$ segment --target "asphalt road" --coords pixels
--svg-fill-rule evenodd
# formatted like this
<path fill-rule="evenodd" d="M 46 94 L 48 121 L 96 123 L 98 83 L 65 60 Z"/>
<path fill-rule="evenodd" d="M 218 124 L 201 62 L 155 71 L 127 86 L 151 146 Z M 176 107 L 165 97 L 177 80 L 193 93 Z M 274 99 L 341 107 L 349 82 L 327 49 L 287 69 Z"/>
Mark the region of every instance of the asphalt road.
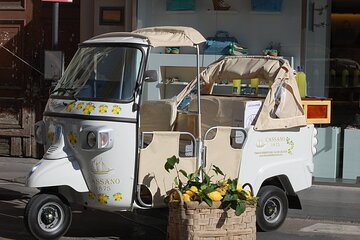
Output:
<path fill-rule="evenodd" d="M 81 208 L 76 208 L 73 212 L 73 220 L 72 225 L 68 233 L 60 240 L 75 239 L 118 239 L 122 240 L 129 239 L 149 240 L 154 239 L 166 239 L 167 210 L 160 210 L 142 211 L 134 213 L 125 212 L 119 213 L 109 213 L 100 211 L 88 210 Z M 289 216 L 281 228 L 276 231 L 270 232 L 257 232 L 257 240 L 296 240 L 300 239 L 321 240 L 349 240 L 360 239 L 360 224 L 355 221 L 340 221 L 333 218 L 315 218 L 307 217 L 307 212 L 296 218 L 296 212 L 290 212 Z M 24 187 L 20 184 L 4 181 L 0 181 L 0 239 L 32 239 L 26 230 L 23 224 L 23 212 L 27 201 L 36 191 Z M 317 205 L 313 202 L 325 200 L 320 197 L 318 200 L 314 199 L 307 199 L 306 195 L 304 200 L 310 206 L 303 211 L 309 211 Z M 327 202 L 321 210 L 322 211 L 331 205 L 331 201 L 327 197 Z M 358 192 L 354 191 L 354 197 L 358 197 Z M 347 212 L 339 212 L 341 216 Z M 346 204 L 351 204 L 348 199 Z"/>

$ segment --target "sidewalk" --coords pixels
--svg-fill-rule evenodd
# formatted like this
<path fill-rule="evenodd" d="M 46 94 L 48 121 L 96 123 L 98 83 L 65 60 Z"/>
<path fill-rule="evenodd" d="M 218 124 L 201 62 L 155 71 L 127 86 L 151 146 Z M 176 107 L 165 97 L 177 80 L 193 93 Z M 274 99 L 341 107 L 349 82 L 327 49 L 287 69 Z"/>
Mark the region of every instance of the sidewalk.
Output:
<path fill-rule="evenodd" d="M 38 159 L 30 158 L 24 158 L 4 157 L 0 157 L 0 180 L 4 180 L 12 182 L 23 183 L 25 183 L 25 179 L 28 173 L 29 173 L 33 166 L 35 164 L 39 161 Z"/>
<path fill-rule="evenodd" d="M 327 220 L 334 221 L 349 222 L 360 223 L 360 189 L 358 184 L 337 183 L 337 184 L 316 181 L 311 188 L 298 192 L 299 197 L 302 205 L 303 210 L 289 210 L 288 217 L 294 218 Z M 20 183 L 24 184 L 26 176 L 31 169 L 33 165 L 39 161 L 38 159 L 28 158 L 20 158 L 0 157 L 0 180 L 4 181 Z"/>

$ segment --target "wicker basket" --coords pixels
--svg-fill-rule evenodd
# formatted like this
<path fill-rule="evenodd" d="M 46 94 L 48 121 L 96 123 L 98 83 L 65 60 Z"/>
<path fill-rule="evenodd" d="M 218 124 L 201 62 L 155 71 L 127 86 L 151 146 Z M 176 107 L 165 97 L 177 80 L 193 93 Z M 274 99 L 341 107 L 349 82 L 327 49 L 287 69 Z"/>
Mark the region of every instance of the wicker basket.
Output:
<path fill-rule="evenodd" d="M 204 202 L 200 203 L 195 201 L 186 202 L 184 203 L 182 197 L 179 201 L 171 200 L 169 204 L 169 216 L 167 233 L 170 240 L 183 240 L 187 239 L 196 240 L 210 239 L 223 240 L 233 240 L 237 239 L 242 240 L 256 240 L 256 216 L 255 214 L 256 206 L 247 205 L 245 212 L 238 216 L 235 215 L 235 211 L 231 208 L 227 212 L 220 208 L 220 202 L 214 202 L 212 207 L 210 207 Z M 181 196 L 180 192 L 177 193 Z"/>

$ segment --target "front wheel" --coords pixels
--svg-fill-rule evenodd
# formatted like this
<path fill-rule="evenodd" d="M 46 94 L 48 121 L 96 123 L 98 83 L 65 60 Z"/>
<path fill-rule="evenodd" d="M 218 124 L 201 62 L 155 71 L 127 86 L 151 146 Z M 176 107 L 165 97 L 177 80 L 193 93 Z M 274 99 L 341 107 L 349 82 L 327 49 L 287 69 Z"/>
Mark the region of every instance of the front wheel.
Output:
<path fill-rule="evenodd" d="M 70 206 L 59 198 L 57 195 L 51 194 L 46 194 L 40 193 L 31 198 L 26 206 L 25 210 L 24 219 L 25 225 L 30 233 L 37 239 L 57 239 L 64 235 L 68 230 L 71 224 L 72 214 Z"/>
<path fill-rule="evenodd" d="M 261 231 L 270 231 L 278 229 L 283 223 L 286 217 L 288 209 L 288 201 L 285 192 L 281 189 L 275 186 L 263 186 L 259 191 L 258 196 L 259 198 L 258 207 L 256 211 L 257 229 Z"/>

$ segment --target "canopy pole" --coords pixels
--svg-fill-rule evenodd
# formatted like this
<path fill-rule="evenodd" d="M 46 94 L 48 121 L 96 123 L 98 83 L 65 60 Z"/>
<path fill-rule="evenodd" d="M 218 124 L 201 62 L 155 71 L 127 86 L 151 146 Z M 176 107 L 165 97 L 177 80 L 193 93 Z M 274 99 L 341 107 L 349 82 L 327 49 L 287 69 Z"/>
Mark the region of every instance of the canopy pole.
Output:
<path fill-rule="evenodd" d="M 198 119 L 197 124 L 198 136 L 197 140 L 198 142 L 197 147 L 198 145 L 197 152 L 197 156 L 198 166 L 202 166 L 203 165 L 202 158 L 202 149 L 201 122 L 201 113 L 200 92 L 201 88 L 200 73 L 200 60 L 199 45 L 196 45 L 196 53 L 197 57 L 196 61 L 197 67 L 197 111 Z"/>

